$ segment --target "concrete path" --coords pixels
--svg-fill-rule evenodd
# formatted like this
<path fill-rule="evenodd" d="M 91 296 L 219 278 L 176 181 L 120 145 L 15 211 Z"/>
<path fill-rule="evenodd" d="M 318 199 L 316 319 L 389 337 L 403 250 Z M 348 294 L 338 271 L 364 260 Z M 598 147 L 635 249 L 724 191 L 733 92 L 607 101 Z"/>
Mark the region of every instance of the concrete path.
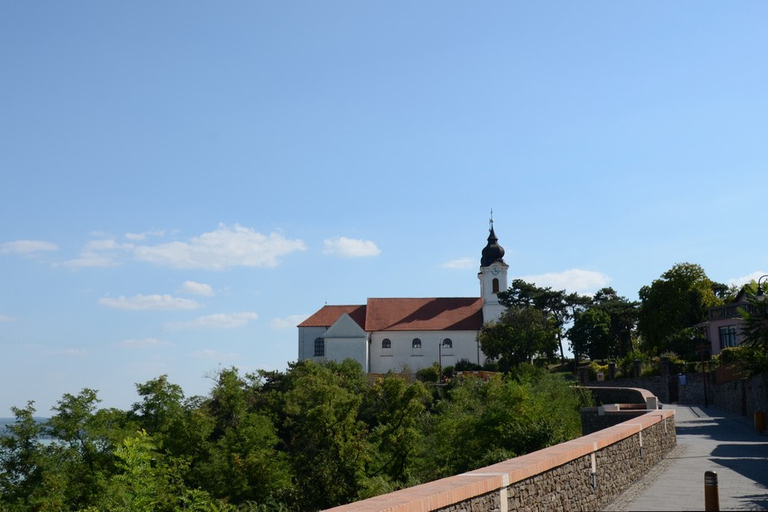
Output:
<path fill-rule="evenodd" d="M 658 469 L 641 480 L 613 502 L 607 510 L 620 511 L 675 511 L 704 510 L 704 472 L 709 471 L 717 472 L 719 484 L 719 500 L 720 510 L 768 510 L 768 436 L 758 434 L 754 427 L 753 418 L 747 418 L 714 406 L 665 405 L 664 408 L 675 408 L 678 446 L 659 464 Z"/>

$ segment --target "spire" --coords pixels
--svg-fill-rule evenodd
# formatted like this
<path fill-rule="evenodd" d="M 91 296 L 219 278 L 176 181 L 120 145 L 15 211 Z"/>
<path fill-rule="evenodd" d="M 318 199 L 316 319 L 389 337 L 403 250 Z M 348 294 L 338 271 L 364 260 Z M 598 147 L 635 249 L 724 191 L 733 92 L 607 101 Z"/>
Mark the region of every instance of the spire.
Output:
<path fill-rule="evenodd" d="M 482 251 L 481 267 L 486 267 L 497 261 L 504 263 L 503 258 L 505 251 L 498 243 L 498 239 L 494 232 L 492 211 L 491 209 L 491 216 L 489 224 L 489 235 L 487 241 L 488 243 Z"/>

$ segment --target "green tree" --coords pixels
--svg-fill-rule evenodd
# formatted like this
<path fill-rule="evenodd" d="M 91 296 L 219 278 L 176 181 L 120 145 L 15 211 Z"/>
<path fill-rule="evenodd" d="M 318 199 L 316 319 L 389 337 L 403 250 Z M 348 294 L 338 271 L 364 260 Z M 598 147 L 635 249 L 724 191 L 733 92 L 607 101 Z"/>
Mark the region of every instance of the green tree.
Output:
<path fill-rule="evenodd" d="M 371 452 L 366 440 L 366 425 L 357 417 L 366 385 L 365 377 L 359 364 L 350 359 L 340 363 L 330 361 L 322 363 L 304 361 L 291 365 L 283 382 L 272 381 L 272 385 L 282 386 L 284 390 L 278 399 L 282 406 L 281 435 L 286 442 L 296 486 L 299 490 L 295 507 L 302 510 L 318 510 L 353 501 L 366 486 L 367 455 Z"/>
<path fill-rule="evenodd" d="M 33 504 L 44 490 L 45 476 L 45 452 L 44 447 L 40 441 L 40 437 L 44 432 L 44 425 L 36 420 L 34 416 L 35 412 L 34 402 L 30 401 L 25 408 L 11 407 L 16 423 L 7 426 L 7 431 L 0 434 L 0 510 L 31 510 Z"/>
<path fill-rule="evenodd" d="M 576 314 L 573 324 L 568 333 L 574 353 L 577 357 L 581 355 L 588 355 L 591 359 L 620 358 L 632 351 L 632 334 L 637 321 L 638 311 L 638 304 L 618 295 L 612 288 L 602 288 L 596 293 L 587 309 Z"/>
<path fill-rule="evenodd" d="M 747 291 L 746 306 L 739 311 L 744 320 L 741 329 L 743 337 L 743 344 L 747 346 L 760 351 L 764 354 L 768 354 L 768 300 L 765 300 L 765 295 L 759 296 L 751 291 Z"/>
<path fill-rule="evenodd" d="M 49 458 L 58 466 L 55 474 L 49 475 L 51 488 L 61 489 L 66 508 L 77 509 L 85 508 L 93 504 L 104 491 L 105 476 L 115 471 L 114 448 L 115 435 L 109 427 L 116 416 L 123 416 L 119 411 L 105 411 L 97 416 L 96 407 L 100 401 L 95 390 L 86 388 L 76 395 L 66 393 L 53 409 L 55 413 L 47 422 L 47 433 L 54 439 L 48 450 Z"/>
<path fill-rule="evenodd" d="M 637 327 L 646 350 L 652 353 L 676 352 L 682 357 L 692 358 L 695 354 L 695 343 L 691 343 L 691 336 L 686 330 L 706 320 L 709 308 L 722 304 L 722 300 L 715 294 L 721 290 L 723 286 L 709 279 L 701 266 L 688 263 L 681 263 L 675 265 L 649 286 L 642 287 L 639 292 L 640 300 L 640 308 Z"/>
<path fill-rule="evenodd" d="M 572 348 L 575 356 L 587 356 L 591 359 L 601 359 L 611 356 L 611 318 L 609 314 L 601 309 L 593 307 L 579 314 L 575 319 L 573 325 L 569 331 L 569 337 L 571 341 Z"/>
<path fill-rule="evenodd" d="M 420 381 L 409 382 L 401 375 L 389 373 L 368 387 L 364 395 L 359 414 L 360 419 L 366 423 L 368 432 L 368 442 L 370 449 L 366 470 L 368 494 L 386 492 L 414 483 L 412 471 L 423 439 L 422 432 L 418 427 L 422 416 L 431 400 L 431 395 Z"/>
<path fill-rule="evenodd" d="M 486 356 L 493 359 L 498 359 L 499 367 L 503 372 L 508 372 L 518 365 L 525 362 L 532 362 L 534 357 L 541 357 L 552 358 L 557 347 L 557 327 L 555 321 L 548 317 L 541 310 L 531 307 L 518 307 L 514 306 L 508 308 L 499 320 L 484 326 L 478 336 L 481 349 Z"/>
<path fill-rule="evenodd" d="M 554 332 L 560 352 L 561 361 L 565 360 L 563 341 L 566 335 L 566 327 L 578 312 L 584 309 L 589 303 L 589 297 L 582 296 L 577 293 L 568 293 L 564 290 L 554 290 L 550 287 L 540 287 L 520 279 L 514 279 L 509 289 L 498 294 L 500 303 L 508 308 L 518 307 L 523 308 L 534 308 L 542 312 L 555 328 Z"/>
<path fill-rule="evenodd" d="M 273 499 L 281 499 L 291 493 L 291 474 L 285 453 L 276 450 L 279 440 L 273 421 L 254 406 L 254 396 L 248 382 L 240 377 L 237 370 L 233 368 L 220 371 L 218 381 L 211 393 L 211 399 L 204 404 L 205 411 L 212 420 L 210 435 L 203 443 L 204 454 L 195 461 L 194 482 L 208 490 L 213 497 L 228 499 L 233 504 L 254 503 L 264 503 Z"/>
<path fill-rule="evenodd" d="M 420 478 L 425 481 L 450 476 L 527 453 L 581 436 L 579 409 L 582 400 L 564 380 L 539 369 L 523 366 L 518 374 L 519 379 L 503 378 L 499 375 L 482 384 L 474 378 L 459 382 L 449 391 L 448 397 L 436 404 L 430 416 L 425 418 L 425 440 L 420 459 Z"/>

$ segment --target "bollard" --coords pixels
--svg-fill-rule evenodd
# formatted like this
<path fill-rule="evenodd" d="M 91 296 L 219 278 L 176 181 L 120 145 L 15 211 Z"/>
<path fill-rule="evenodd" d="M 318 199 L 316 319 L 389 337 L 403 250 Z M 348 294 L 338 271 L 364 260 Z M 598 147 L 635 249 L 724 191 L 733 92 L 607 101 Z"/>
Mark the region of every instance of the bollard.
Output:
<path fill-rule="evenodd" d="M 766 416 L 764 411 L 754 411 L 754 422 L 756 430 L 761 434 L 766 428 Z"/>
<path fill-rule="evenodd" d="M 716 471 L 705 471 L 705 478 L 704 490 L 705 498 L 705 511 L 719 511 L 719 500 L 718 479 Z"/>

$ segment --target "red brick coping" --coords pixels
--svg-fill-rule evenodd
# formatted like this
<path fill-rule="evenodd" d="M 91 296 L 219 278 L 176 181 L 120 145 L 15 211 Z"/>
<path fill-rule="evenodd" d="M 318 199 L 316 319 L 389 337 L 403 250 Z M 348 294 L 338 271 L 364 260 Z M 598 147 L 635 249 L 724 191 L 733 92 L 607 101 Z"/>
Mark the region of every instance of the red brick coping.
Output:
<path fill-rule="evenodd" d="M 579 458 L 596 452 L 645 430 L 663 421 L 666 429 L 666 420 L 674 415 L 674 410 L 653 410 L 619 424 L 573 440 L 476 470 L 330 509 L 329 512 L 426 512 L 446 507 L 506 488 L 513 484 L 553 469 Z"/>

